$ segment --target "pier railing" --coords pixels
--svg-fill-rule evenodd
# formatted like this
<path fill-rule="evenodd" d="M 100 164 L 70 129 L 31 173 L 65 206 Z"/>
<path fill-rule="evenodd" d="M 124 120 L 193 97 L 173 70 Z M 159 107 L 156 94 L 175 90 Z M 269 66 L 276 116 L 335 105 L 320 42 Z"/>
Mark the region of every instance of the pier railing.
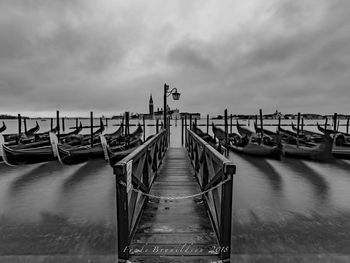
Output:
<path fill-rule="evenodd" d="M 192 131 L 186 128 L 185 145 L 188 151 L 191 162 L 194 168 L 197 180 L 203 192 L 206 191 L 203 197 L 204 202 L 209 213 L 212 224 L 215 231 L 219 246 L 218 251 L 221 259 L 227 259 L 230 257 L 231 241 L 232 206 L 233 192 L 233 176 L 236 170 L 236 166 L 207 143 Z"/>
<path fill-rule="evenodd" d="M 130 244 L 143 211 L 148 201 L 148 197 L 139 193 L 139 191 L 135 191 L 132 189 L 140 189 L 142 192 L 149 193 L 150 190 L 168 146 L 168 140 L 167 131 L 163 129 L 157 134 L 133 152 L 117 163 L 114 167 L 114 173 L 116 176 L 116 185 L 117 219 L 118 251 L 118 259 L 128 259 L 130 250 Z"/>

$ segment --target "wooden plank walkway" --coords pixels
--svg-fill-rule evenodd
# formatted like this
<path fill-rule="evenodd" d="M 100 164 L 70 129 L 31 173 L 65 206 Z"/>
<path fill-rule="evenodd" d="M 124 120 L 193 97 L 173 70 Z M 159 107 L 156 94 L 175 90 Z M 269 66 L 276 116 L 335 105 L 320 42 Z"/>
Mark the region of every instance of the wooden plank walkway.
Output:
<path fill-rule="evenodd" d="M 167 200 L 155 198 L 150 198 L 130 246 L 132 255 L 130 259 L 133 262 L 158 262 L 177 262 L 176 258 L 182 262 L 204 262 L 217 261 L 218 257 L 210 253 L 217 244 L 217 240 L 204 204 L 201 197 L 178 200 Z M 164 159 L 159 171 L 159 175 L 153 185 L 150 193 L 159 196 L 180 196 L 196 194 L 200 192 L 199 186 L 194 176 L 194 171 L 191 165 L 186 148 L 169 148 Z"/>

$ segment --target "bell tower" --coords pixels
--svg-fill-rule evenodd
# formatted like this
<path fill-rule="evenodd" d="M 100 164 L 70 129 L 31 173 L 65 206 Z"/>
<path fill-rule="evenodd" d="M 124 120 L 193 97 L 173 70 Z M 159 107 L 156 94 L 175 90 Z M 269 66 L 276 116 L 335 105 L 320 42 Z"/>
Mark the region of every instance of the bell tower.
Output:
<path fill-rule="evenodd" d="M 150 95 L 149 104 L 149 114 L 152 115 L 154 114 L 154 110 L 153 101 L 152 94 Z"/>

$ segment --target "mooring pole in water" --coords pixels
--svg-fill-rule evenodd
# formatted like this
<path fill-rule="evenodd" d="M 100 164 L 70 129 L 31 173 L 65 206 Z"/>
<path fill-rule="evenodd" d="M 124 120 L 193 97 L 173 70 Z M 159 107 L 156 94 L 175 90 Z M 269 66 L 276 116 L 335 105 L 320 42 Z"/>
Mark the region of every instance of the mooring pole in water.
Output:
<path fill-rule="evenodd" d="M 23 118 L 24 125 L 24 129 L 26 136 L 27 134 L 27 125 L 26 118 Z"/>
<path fill-rule="evenodd" d="M 299 134 L 300 120 L 300 112 L 298 112 L 297 123 L 297 146 L 299 146 Z"/>
<path fill-rule="evenodd" d="M 233 120 L 233 116 L 234 115 L 230 114 L 230 132 L 232 135 L 232 130 Z"/>
<path fill-rule="evenodd" d="M 65 117 L 60 118 L 62 119 L 62 130 L 64 133 L 65 129 Z"/>
<path fill-rule="evenodd" d="M 60 135 L 60 130 L 59 115 L 59 110 L 57 110 L 56 113 L 56 120 L 57 132 L 57 136 L 59 139 Z"/>
<path fill-rule="evenodd" d="M 183 146 L 184 143 L 184 117 L 181 117 L 181 142 Z"/>
<path fill-rule="evenodd" d="M 346 132 L 348 135 L 349 131 L 349 116 L 347 119 Z"/>
<path fill-rule="evenodd" d="M 78 127 L 78 118 L 74 119 L 76 120 L 76 130 Z"/>
<path fill-rule="evenodd" d="M 328 117 L 326 117 L 324 129 L 326 130 L 327 128 L 328 121 Z"/>
<path fill-rule="evenodd" d="M 94 127 L 93 120 L 93 113 L 91 110 L 90 115 L 90 135 L 91 142 L 90 144 L 92 148 L 93 146 L 93 125 Z"/>
<path fill-rule="evenodd" d="M 333 120 L 333 130 L 336 131 L 337 131 L 337 113 L 334 113 Z"/>
<path fill-rule="evenodd" d="M 263 122 L 262 109 L 259 110 L 260 116 L 260 120 L 261 132 L 260 130 L 261 134 L 261 137 L 263 137 Z"/>
<path fill-rule="evenodd" d="M 230 155 L 229 154 L 228 145 L 228 138 L 229 140 L 228 133 L 228 115 L 227 110 L 226 108 L 224 112 L 225 124 L 225 136 L 226 136 L 225 140 L 226 156 Z"/>
<path fill-rule="evenodd" d="M 105 118 L 105 126 L 108 127 L 108 118 Z"/>
<path fill-rule="evenodd" d="M 280 131 L 281 123 L 281 116 L 279 116 L 278 121 L 278 133 Z"/>
<path fill-rule="evenodd" d="M 197 118 L 195 118 L 194 121 L 194 126 L 196 130 L 197 127 Z"/>
<path fill-rule="evenodd" d="M 50 131 L 54 130 L 53 129 L 53 118 L 50 118 Z"/>
<path fill-rule="evenodd" d="M 190 130 L 192 130 L 192 114 L 190 114 L 189 127 Z"/>
<path fill-rule="evenodd" d="M 301 118 L 301 134 L 303 134 L 304 130 L 304 118 Z"/>
<path fill-rule="evenodd" d="M 206 126 L 207 130 L 207 134 L 209 134 L 209 114 L 207 114 L 207 121 L 206 125 L 207 127 Z"/>
<path fill-rule="evenodd" d="M 145 117 L 143 114 L 143 140 L 145 143 Z"/>
<path fill-rule="evenodd" d="M 256 128 L 258 125 L 258 117 L 259 116 L 255 115 L 255 122 Z"/>
<path fill-rule="evenodd" d="M 22 115 L 18 114 L 18 133 L 20 138 L 22 132 L 21 129 L 22 125 L 20 124 L 22 124 L 21 120 L 21 116 Z"/>
<path fill-rule="evenodd" d="M 159 130 L 159 121 L 160 120 L 156 119 L 156 134 L 158 134 Z"/>

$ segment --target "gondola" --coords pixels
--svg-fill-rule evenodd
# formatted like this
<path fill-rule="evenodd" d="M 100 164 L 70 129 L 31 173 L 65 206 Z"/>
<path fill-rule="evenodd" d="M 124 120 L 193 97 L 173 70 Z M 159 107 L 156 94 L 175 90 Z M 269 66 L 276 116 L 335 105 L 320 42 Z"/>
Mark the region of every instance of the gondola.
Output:
<path fill-rule="evenodd" d="M 29 138 L 33 136 L 38 130 L 39 132 L 40 127 L 37 121 L 36 124 L 33 128 L 32 128 L 25 132 L 20 134 L 5 134 L 4 137 L 5 142 L 11 144 L 17 144 L 20 140 L 24 140 Z"/>
<path fill-rule="evenodd" d="M 194 126 L 193 129 L 194 132 L 206 142 L 215 149 L 222 154 L 225 152 L 226 148 L 221 145 L 221 143 L 218 144 L 214 138 L 210 135 L 209 134 L 204 132 L 200 129 L 199 128 Z"/>
<path fill-rule="evenodd" d="M 86 161 L 90 159 L 101 158 L 109 159 L 108 151 L 113 152 L 123 151 L 126 147 L 120 147 L 121 145 L 112 146 L 108 146 L 106 138 L 104 135 L 100 134 L 97 140 L 95 139 L 93 144 L 91 147 L 91 140 L 89 144 L 76 146 L 72 146 L 68 144 L 58 146 L 58 150 L 60 159 L 62 163 L 70 165 L 80 163 Z M 140 125 L 138 127 L 128 138 L 131 142 L 124 142 L 125 145 L 133 146 L 134 141 L 140 140 L 143 131 Z M 115 132 L 114 135 L 109 136 L 110 141 L 116 140 L 121 136 L 121 132 Z M 125 149 L 130 149 L 128 147 Z"/>
<path fill-rule="evenodd" d="M 265 137 L 261 140 L 261 139 L 256 133 L 250 132 L 246 129 L 241 127 L 237 120 L 237 129 L 241 135 L 236 134 L 232 134 L 229 138 L 228 146 L 230 150 L 238 153 L 245 154 L 253 156 L 269 158 L 280 159 L 281 150 L 279 145 L 267 140 L 270 140 Z M 213 132 L 218 139 L 224 143 L 225 143 L 226 133 L 221 129 L 212 124 Z"/>
<path fill-rule="evenodd" d="M 11 146 L 4 144 L 0 145 L 1 155 L 5 163 L 9 165 L 30 164 L 50 161 L 58 159 L 57 153 L 53 147 L 58 144 L 59 139 L 58 139 L 56 134 L 52 132 L 49 132 L 48 139 L 43 139 L 39 141 Z M 73 134 L 79 133 L 81 131 L 81 127 L 78 128 L 60 138 L 64 138 L 66 136 L 70 136 Z"/>
<path fill-rule="evenodd" d="M 1 123 L 3 124 L 1 128 L 0 126 L 0 133 L 1 133 L 6 130 L 7 127 L 6 126 L 4 122 Z"/>

